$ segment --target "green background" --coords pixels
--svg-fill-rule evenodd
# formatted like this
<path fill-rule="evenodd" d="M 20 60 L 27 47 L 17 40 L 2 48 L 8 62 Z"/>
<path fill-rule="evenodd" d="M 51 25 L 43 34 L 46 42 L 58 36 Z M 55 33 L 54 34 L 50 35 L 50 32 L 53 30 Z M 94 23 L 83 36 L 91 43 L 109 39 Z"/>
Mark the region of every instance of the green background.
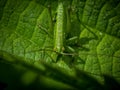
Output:
<path fill-rule="evenodd" d="M 80 38 L 79 42 L 82 47 L 78 52 L 80 57 L 80 59 L 77 63 L 73 63 L 71 67 L 71 65 L 70 61 L 69 63 L 69 57 L 67 57 L 68 60 L 64 59 L 58 61 L 58 62 L 54 63 L 58 69 L 58 67 L 64 69 L 71 73 L 72 72 L 74 71 L 74 67 L 78 68 L 82 71 L 84 71 L 88 73 L 97 79 L 98 81 L 103 82 L 103 77 L 100 75 L 104 74 L 112 76 L 119 82 L 120 82 L 120 1 L 118 0 L 78 0 L 79 3 L 77 3 L 77 0 L 73 0 L 72 3 L 73 7 L 75 6 L 78 8 L 74 8 L 78 13 L 81 22 L 80 24 L 75 12 L 71 14 L 72 27 L 70 32 L 72 36 L 76 35 Z M 48 35 L 44 34 L 41 33 L 41 29 L 37 25 L 41 25 L 48 29 L 49 29 L 50 19 L 50 18 L 47 6 L 50 2 L 51 3 L 53 15 L 55 14 L 57 6 L 57 0 L 51 0 L 53 1 L 45 0 L 0 0 L 0 46 L 1 54 L 3 50 L 4 51 L 9 53 L 17 57 L 21 57 L 23 58 L 25 62 L 29 62 L 35 64 L 36 62 L 41 61 L 53 64 L 52 60 L 47 55 L 43 58 L 43 53 L 38 49 L 49 47 L 53 45 L 53 39 L 51 39 Z M 0 80 L 4 82 L 7 81 L 7 83 L 12 81 L 11 80 L 13 79 L 12 83 L 16 83 L 19 76 L 20 78 L 24 77 L 24 82 L 28 84 L 30 83 L 31 85 L 32 80 L 37 79 L 35 78 L 39 76 L 31 71 L 26 72 L 28 71 L 22 67 L 14 67 L 8 64 L 0 63 L 0 73 L 2 73 L 0 76 Z M 54 83 L 53 86 L 57 86 Z M 42 83 L 44 82 L 46 80 L 43 80 Z M 21 73 L 19 74 L 17 76 L 17 73 Z M 29 76 L 28 81 L 27 78 L 28 76 Z M 30 80 L 29 82 L 30 78 L 32 78 L 31 81 Z M 36 88 L 38 84 L 39 83 L 37 83 Z M 26 75 L 26 77 L 23 76 Z M 13 80 L 16 79 L 15 81 Z"/>

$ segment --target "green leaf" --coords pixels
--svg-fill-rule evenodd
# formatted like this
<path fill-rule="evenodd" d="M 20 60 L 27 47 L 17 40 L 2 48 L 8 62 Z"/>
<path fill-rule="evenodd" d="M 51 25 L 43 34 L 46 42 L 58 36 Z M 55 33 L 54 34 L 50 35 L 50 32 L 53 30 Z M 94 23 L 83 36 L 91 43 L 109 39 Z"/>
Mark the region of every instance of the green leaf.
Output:
<path fill-rule="evenodd" d="M 53 31 L 50 31 L 51 28 L 50 25 L 54 25 L 56 22 L 51 23 L 51 19 L 49 11 L 50 7 L 52 12 L 51 14 L 54 20 L 56 9 L 58 5 L 58 0 L 51 0 L 53 1 L 45 0 L 0 0 L 0 50 L 4 51 L 10 54 L 10 56 L 13 55 L 16 57 L 22 57 L 24 61 L 22 62 L 25 62 L 36 63 L 40 61 L 45 62 L 52 65 L 55 64 L 55 67 L 67 70 L 69 72 L 74 72 L 74 68 L 77 68 L 89 74 L 95 78 L 100 82 L 103 83 L 103 79 L 104 79 L 101 75 L 105 74 L 115 78 L 119 83 L 120 81 L 120 27 L 120 1 L 118 0 L 108 0 L 110 1 L 104 0 L 73 0 L 67 1 L 69 0 L 63 0 L 65 4 L 65 7 L 71 5 L 71 11 L 70 15 L 71 23 L 70 32 L 65 34 L 69 37 L 79 36 L 79 40 L 76 45 L 76 42 L 72 41 L 69 44 L 73 46 L 79 56 L 79 58 L 78 59 L 76 55 L 75 58 L 74 58 L 68 55 L 64 55 L 58 62 L 54 63 L 50 56 L 51 51 L 45 51 L 40 49 L 48 49 L 53 50 L 53 46 L 54 40 L 49 35 L 44 33 L 44 31 L 38 26 L 40 25 L 50 32 L 50 35 L 53 36 Z M 15 61 L 9 57 L 5 56 L 5 60 L 9 60 L 16 63 L 20 63 Z M 3 65 L 4 67 L 4 64 L 0 64 Z M 0 77 L 4 77 L 4 74 L 3 76 Z M 34 73 L 33 76 L 34 78 Z"/>

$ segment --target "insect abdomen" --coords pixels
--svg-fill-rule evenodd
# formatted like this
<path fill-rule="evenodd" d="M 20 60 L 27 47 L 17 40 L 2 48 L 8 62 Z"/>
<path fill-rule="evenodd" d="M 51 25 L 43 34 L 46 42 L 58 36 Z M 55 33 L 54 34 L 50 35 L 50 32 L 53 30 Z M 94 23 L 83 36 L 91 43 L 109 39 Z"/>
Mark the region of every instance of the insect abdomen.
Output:
<path fill-rule="evenodd" d="M 64 30 L 64 22 L 63 24 L 64 20 L 64 9 L 63 4 L 64 3 L 60 2 L 58 3 L 57 16 L 56 20 L 57 19 L 56 26 L 55 30 L 56 28 L 54 35 L 55 33 L 54 37 L 55 35 L 55 42 L 54 45 L 55 43 L 54 48 L 57 52 L 62 52 L 63 50 L 63 44 Z"/>

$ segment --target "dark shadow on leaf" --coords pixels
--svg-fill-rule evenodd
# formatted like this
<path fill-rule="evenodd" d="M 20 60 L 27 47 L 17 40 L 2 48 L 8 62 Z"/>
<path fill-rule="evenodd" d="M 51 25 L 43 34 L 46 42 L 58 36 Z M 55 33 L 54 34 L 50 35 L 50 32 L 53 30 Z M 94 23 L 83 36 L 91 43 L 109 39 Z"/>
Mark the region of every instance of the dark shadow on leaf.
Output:
<path fill-rule="evenodd" d="M 78 81 L 79 85 L 82 85 L 79 87 L 83 89 L 81 90 L 103 90 L 103 87 L 96 79 L 85 72 L 82 71 L 76 68 L 75 71 L 76 69 L 76 77 L 79 78 L 77 79 L 81 81 Z"/>
<path fill-rule="evenodd" d="M 105 90 L 120 90 L 120 83 L 117 82 L 119 81 L 116 81 L 114 77 L 107 75 L 103 75 L 104 79 L 104 84 Z"/>
<path fill-rule="evenodd" d="M 96 38 L 92 38 L 84 37 L 85 38 L 80 38 L 78 42 L 82 45 L 87 44 L 92 40 L 96 40 Z"/>
<path fill-rule="evenodd" d="M 63 56 L 62 58 L 67 65 L 71 68 L 72 68 L 76 65 L 81 64 L 85 64 L 85 61 L 78 56 Z"/>
<path fill-rule="evenodd" d="M 74 65 L 81 64 L 85 64 L 85 61 L 79 57 L 75 57 L 72 61 L 73 66 Z"/>
<path fill-rule="evenodd" d="M 88 51 L 91 50 L 87 48 L 83 46 L 82 46 L 78 49 L 81 51 Z"/>
<path fill-rule="evenodd" d="M 0 58 L 1 56 L 0 63 L 0 69 L 3 71 L 0 71 L 0 76 L 2 80 L 2 82 L 5 82 L 5 84 L 8 84 L 8 90 L 33 90 L 43 89 L 48 90 L 52 89 L 57 90 L 91 90 L 119 90 L 119 88 L 120 84 L 114 79 L 116 78 L 106 75 L 98 75 L 101 76 L 104 78 L 104 82 L 103 84 L 99 83 L 99 81 L 90 75 L 91 74 L 80 70 L 76 68 L 72 71 L 76 73 L 74 74 L 67 73 L 70 72 L 65 69 L 59 68 L 61 67 L 56 66 L 56 64 L 50 64 L 42 62 L 39 62 L 39 66 L 43 66 L 45 68 L 43 69 L 39 67 L 34 65 L 35 64 L 28 63 L 21 59 L 9 54 L 4 52 L 4 56 L 6 53 L 8 58 L 2 57 L 2 55 L 0 52 Z M 26 71 L 27 70 L 29 70 L 37 74 L 36 78 L 35 79 L 31 84 L 27 85 L 23 84 L 23 82 L 21 82 L 21 79 L 22 73 Z M 44 81 L 42 77 L 46 78 L 50 78 L 51 79 L 62 83 L 71 86 L 68 88 L 64 88 L 57 86 L 51 84 L 54 84 L 50 82 L 44 83 Z M 18 69 L 13 66 L 19 66 L 20 64 L 21 68 L 22 69 Z M 52 85 L 53 86 L 49 86 L 48 83 Z M 56 87 L 51 87 L 54 86 Z M 15 60 L 12 60 L 13 59 Z"/>
<path fill-rule="evenodd" d="M 5 90 L 5 89 L 8 85 L 8 84 L 0 81 L 0 90 Z"/>

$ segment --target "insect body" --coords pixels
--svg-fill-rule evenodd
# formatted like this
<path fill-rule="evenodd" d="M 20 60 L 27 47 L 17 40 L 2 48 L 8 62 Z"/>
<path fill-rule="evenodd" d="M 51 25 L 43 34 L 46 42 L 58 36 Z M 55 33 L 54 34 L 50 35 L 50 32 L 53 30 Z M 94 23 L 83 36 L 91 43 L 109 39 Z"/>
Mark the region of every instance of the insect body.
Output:
<path fill-rule="evenodd" d="M 58 1 L 58 6 L 57 11 L 56 22 L 54 30 L 54 39 L 53 37 L 54 41 L 54 47 L 53 45 L 54 50 L 52 54 L 51 55 L 51 56 L 55 62 L 59 57 L 59 56 L 64 55 L 73 55 L 73 54 L 62 52 L 64 51 L 64 47 L 66 47 L 65 45 L 66 43 L 66 39 L 65 41 L 66 38 L 65 33 L 70 30 L 66 30 L 68 29 L 67 23 L 70 23 L 67 21 L 71 21 L 66 19 L 71 19 L 66 16 L 68 16 L 66 12 L 65 11 L 66 9 L 62 1 Z"/>
<path fill-rule="evenodd" d="M 54 44 L 53 49 L 54 49 L 52 53 L 49 53 L 52 55 L 50 55 L 54 61 L 58 60 L 59 57 L 61 57 L 61 55 L 67 55 L 72 56 L 73 54 L 72 52 L 71 54 L 67 52 L 66 51 L 64 48 L 64 47 L 70 50 L 71 52 L 71 50 L 74 51 L 70 46 L 64 45 L 68 42 L 65 41 L 68 41 L 64 39 L 66 39 L 65 33 L 68 33 L 69 29 L 68 31 L 69 28 L 70 20 L 67 19 L 71 19 L 70 18 L 68 14 L 71 14 L 67 12 L 67 9 L 64 4 L 63 1 L 59 0 L 58 0 L 58 4 L 57 11 L 56 21 L 54 31 L 54 39 L 53 37 L 54 41 Z M 43 29 L 42 26 L 41 29 Z M 53 26 L 48 26 L 51 27 Z M 48 30 L 43 30 L 46 31 Z M 73 41 L 73 36 L 72 39 Z M 69 40 L 71 40 L 70 38 Z"/>
<path fill-rule="evenodd" d="M 64 22 L 63 24 L 64 20 L 64 9 L 63 4 L 61 1 L 58 5 L 57 13 L 57 17 L 56 20 L 57 18 L 56 27 L 54 33 L 54 40 L 55 38 L 54 43 L 54 50 L 58 52 L 62 52 L 63 51 L 63 47 L 64 33 Z"/>

